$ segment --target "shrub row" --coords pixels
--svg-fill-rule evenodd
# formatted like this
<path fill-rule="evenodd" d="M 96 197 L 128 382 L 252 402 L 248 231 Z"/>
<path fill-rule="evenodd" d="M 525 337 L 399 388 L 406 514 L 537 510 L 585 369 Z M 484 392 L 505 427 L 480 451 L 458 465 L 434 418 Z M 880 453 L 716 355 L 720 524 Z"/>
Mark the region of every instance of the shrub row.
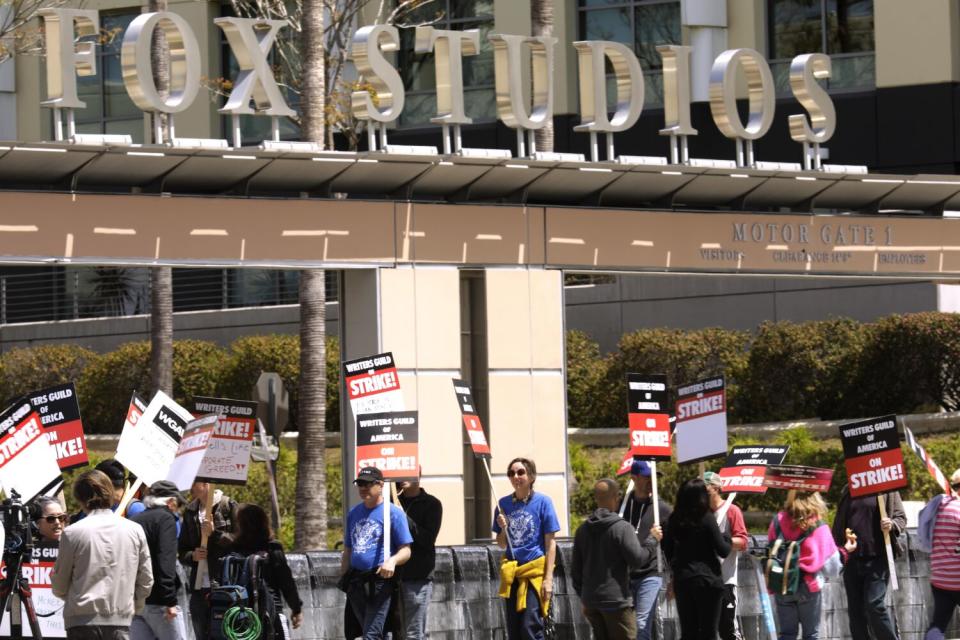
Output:
<path fill-rule="evenodd" d="M 89 433 L 119 433 L 132 392 L 137 390 L 146 395 L 152 387 L 149 362 L 150 342 L 131 342 L 105 354 L 99 354 L 79 346 L 67 344 L 15 349 L 0 355 L 0 399 L 9 401 L 31 391 L 72 381 L 76 382 L 85 429 Z M 274 371 L 280 375 L 290 396 L 290 430 L 296 430 L 300 348 L 297 335 L 245 336 L 224 349 L 212 342 L 196 340 L 175 340 L 173 360 L 174 398 L 186 406 L 195 395 L 247 399 L 251 397 L 251 389 L 262 371 Z M 327 390 L 326 423 L 328 430 L 339 431 L 339 346 L 336 338 L 327 338 Z"/>
<path fill-rule="evenodd" d="M 616 351 L 603 357 L 596 344 L 580 331 L 567 333 L 568 425 L 581 428 L 625 426 L 625 373 L 666 373 L 670 388 L 720 373 L 727 377 L 729 419 L 733 424 L 815 418 L 834 419 L 894 413 L 900 414 L 960 409 L 960 314 L 929 312 L 907 315 L 892 315 L 871 324 L 842 319 L 802 323 L 764 322 L 754 333 L 713 328 L 700 330 L 646 329 L 623 335 Z"/>

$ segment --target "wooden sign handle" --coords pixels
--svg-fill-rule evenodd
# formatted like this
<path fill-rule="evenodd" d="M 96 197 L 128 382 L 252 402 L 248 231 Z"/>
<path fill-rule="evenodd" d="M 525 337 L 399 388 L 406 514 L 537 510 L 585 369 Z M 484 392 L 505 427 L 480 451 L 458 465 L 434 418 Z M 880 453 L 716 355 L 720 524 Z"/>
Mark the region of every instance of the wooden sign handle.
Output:
<path fill-rule="evenodd" d="M 895 564 L 892 549 L 891 539 L 888 531 L 883 531 L 884 540 L 890 577 L 890 582 L 892 590 L 897 591 L 899 587 Z M 880 519 L 882 520 L 888 517 L 885 504 L 885 496 L 881 494 L 877 496 Z"/>
<path fill-rule="evenodd" d="M 212 520 L 214 489 L 213 483 L 210 483 L 203 509 L 201 523 Z M 197 569 L 194 589 L 199 590 L 202 588 L 204 577 L 209 574 L 209 565 L 207 559 L 202 559 L 197 562 Z M 201 548 L 207 549 L 209 535 L 201 524 Z"/>

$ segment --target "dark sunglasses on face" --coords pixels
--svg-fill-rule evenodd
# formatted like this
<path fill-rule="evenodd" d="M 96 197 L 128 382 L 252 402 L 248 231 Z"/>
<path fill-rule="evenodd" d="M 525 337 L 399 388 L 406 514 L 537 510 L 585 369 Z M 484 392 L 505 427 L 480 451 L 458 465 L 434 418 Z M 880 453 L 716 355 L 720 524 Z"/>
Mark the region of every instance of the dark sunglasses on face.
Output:
<path fill-rule="evenodd" d="M 515 470 L 509 470 L 507 474 L 509 478 L 518 477 L 522 477 L 526 475 L 526 470 L 522 468 Z"/>
<path fill-rule="evenodd" d="M 960 492 L 960 482 L 956 482 L 958 483 L 953 483 L 951 484 L 951 488 L 955 491 L 956 491 Z"/>
<path fill-rule="evenodd" d="M 50 515 L 44 516 L 41 518 L 47 522 L 45 523 L 51 524 L 51 525 L 59 521 L 61 523 L 66 523 L 68 519 L 68 515 L 63 514 L 61 515 Z"/>

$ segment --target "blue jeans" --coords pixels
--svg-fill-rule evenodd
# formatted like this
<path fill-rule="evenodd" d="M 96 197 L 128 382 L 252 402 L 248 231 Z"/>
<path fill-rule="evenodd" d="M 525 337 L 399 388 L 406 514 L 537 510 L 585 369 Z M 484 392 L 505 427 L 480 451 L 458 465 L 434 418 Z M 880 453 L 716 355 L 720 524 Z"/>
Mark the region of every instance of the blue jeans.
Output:
<path fill-rule="evenodd" d="M 779 634 L 779 640 L 797 640 L 799 628 L 802 628 L 802 640 L 817 640 L 821 618 L 821 592 L 811 593 L 802 577 L 797 593 L 789 595 L 775 594 L 777 615 L 780 629 Z"/>
<path fill-rule="evenodd" d="M 139 615 L 135 615 L 130 626 L 130 640 L 186 640 L 186 632 L 183 612 L 178 608 L 177 616 L 172 620 L 168 620 L 165 616 L 166 607 L 162 605 L 153 605 L 147 604 Z"/>
<path fill-rule="evenodd" d="M 421 640 L 426 637 L 427 615 L 433 589 L 433 580 L 404 580 L 401 585 L 403 598 L 406 636 L 407 640 Z"/>
<path fill-rule="evenodd" d="M 855 553 L 846 564 L 842 575 L 848 602 L 848 615 L 852 640 L 867 640 L 871 635 L 876 640 L 898 640 L 898 636 L 884 601 L 889 577 L 886 558 L 882 556 L 860 557 Z"/>
<path fill-rule="evenodd" d="M 657 600 L 662 584 L 662 578 L 658 575 L 651 575 L 644 578 L 632 579 L 629 584 L 633 594 L 637 629 L 636 640 L 651 640 L 656 617 L 656 610 Z"/>
<path fill-rule="evenodd" d="M 357 619 L 361 623 L 363 631 L 362 640 L 382 640 L 394 589 L 394 582 L 377 578 L 372 580 L 354 581 L 350 583 L 348 595 L 349 602 Z"/>
<path fill-rule="evenodd" d="M 525 607 L 522 611 L 518 612 L 516 608 L 517 588 L 520 581 L 514 581 L 511 590 L 510 596 L 506 601 L 506 628 L 508 640 L 544 640 L 544 633 L 543 620 L 540 609 L 540 601 L 535 589 L 528 585 Z"/>

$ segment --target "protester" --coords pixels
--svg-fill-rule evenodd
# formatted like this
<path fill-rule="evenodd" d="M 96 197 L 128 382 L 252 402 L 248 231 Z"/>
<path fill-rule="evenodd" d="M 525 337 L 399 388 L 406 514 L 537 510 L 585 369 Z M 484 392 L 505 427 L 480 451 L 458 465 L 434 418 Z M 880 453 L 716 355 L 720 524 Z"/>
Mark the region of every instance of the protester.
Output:
<path fill-rule="evenodd" d="M 192 501 L 184 508 L 178 546 L 178 553 L 181 561 L 188 569 L 189 580 L 187 588 L 190 593 L 189 603 L 191 620 L 197 637 L 203 639 L 209 637 L 210 611 L 208 598 L 210 591 L 210 564 L 204 574 L 200 587 L 196 587 L 196 577 L 200 560 L 208 559 L 208 549 L 201 546 L 203 532 L 206 531 L 208 538 L 214 530 L 226 535 L 233 532 L 238 504 L 218 490 L 214 491 L 212 506 L 212 517 L 203 519 L 205 503 L 210 489 L 210 484 L 206 482 L 194 482 L 190 490 Z"/>
<path fill-rule="evenodd" d="M 127 640 L 136 605 L 143 601 L 151 591 L 153 584 L 150 553 L 143 529 L 137 524 L 115 516 L 111 509 L 114 497 L 112 484 L 107 476 L 98 470 L 83 472 L 74 482 L 73 494 L 87 517 L 64 530 L 60 540 L 60 551 L 51 576 L 51 587 L 54 595 L 65 601 L 63 616 L 68 640 Z"/>
<path fill-rule="evenodd" d="M 302 602 L 282 545 L 276 539 L 267 514 L 262 507 L 254 504 L 240 504 L 236 512 L 235 529 L 233 533 L 224 533 L 215 530 L 210 534 L 209 545 L 209 562 L 212 571 L 219 571 L 224 556 L 231 553 L 246 557 L 256 554 L 264 554 L 265 563 L 262 568 L 262 574 L 274 603 L 278 618 L 270 621 L 277 638 L 288 637 L 282 630 L 282 622 L 279 618 L 282 607 L 281 596 L 289 607 L 292 615 L 291 622 L 294 629 L 300 628 L 303 620 Z"/>
<path fill-rule="evenodd" d="M 154 584 L 142 611 L 134 617 L 130 629 L 131 640 L 186 640 L 186 631 L 183 613 L 178 605 L 177 596 L 180 584 L 177 575 L 177 530 L 176 523 L 179 518 L 179 510 L 185 502 L 174 483 L 167 481 L 159 481 L 150 486 L 150 494 L 143 499 L 145 510 L 130 519 L 143 528 L 150 552 Z"/>
<path fill-rule="evenodd" d="M 407 516 L 408 526 L 413 540 L 410 560 L 400 568 L 400 573 L 404 613 L 406 620 L 406 640 L 421 640 L 426 634 L 428 611 L 433 589 L 433 577 L 436 553 L 435 546 L 442 522 L 442 503 L 435 497 L 427 493 L 421 486 L 419 480 L 399 483 L 399 499 Z"/>
<path fill-rule="evenodd" d="M 845 536 L 844 545 L 838 548 L 824 519 L 827 515 L 827 507 L 819 493 L 801 493 L 789 492 L 784 508 L 771 522 L 767 538 L 772 543 L 781 537 L 788 542 L 800 540 L 797 566 L 800 571 L 800 578 L 796 592 L 791 594 L 775 593 L 777 615 L 779 622 L 779 640 L 796 640 L 801 627 L 803 640 L 817 640 L 821 615 L 821 590 L 825 582 L 825 578 L 838 576 L 844 563 L 857 547 L 856 537 L 852 533 Z"/>
<path fill-rule="evenodd" d="M 500 569 L 501 576 L 499 595 L 507 600 L 506 623 L 508 640 L 539 640 L 543 638 L 543 619 L 547 614 L 552 593 L 556 548 L 555 534 L 561 528 L 552 502 L 548 496 L 534 491 L 536 468 L 534 461 L 526 458 L 515 458 L 508 464 L 507 475 L 514 489 L 513 493 L 500 499 L 495 510 L 492 529 L 501 548 L 506 550 Z"/>
<path fill-rule="evenodd" d="M 655 623 L 657 599 L 663 583 L 662 575 L 657 569 L 656 553 L 639 568 L 630 572 L 630 583 L 635 611 L 637 632 L 635 640 L 651 640 Z M 654 523 L 654 512 L 651 507 L 652 499 L 652 467 L 647 461 L 633 461 L 631 473 L 635 487 L 627 499 L 624 511 L 625 518 L 633 526 L 639 542 L 643 542 L 648 538 Z M 668 503 L 658 497 L 659 522 L 666 523 L 672 511 Z"/>
<path fill-rule="evenodd" d="M 721 602 L 721 613 L 718 631 L 720 640 L 742 640 L 736 615 L 738 566 L 740 552 L 747 549 L 749 536 L 741 509 L 730 501 L 728 505 L 722 492 L 722 482 L 718 473 L 707 471 L 704 477 L 710 503 L 710 510 L 714 513 L 720 531 L 731 536 L 732 551 L 721 563 L 721 572 L 724 583 L 724 590 Z"/>
<path fill-rule="evenodd" d="M 931 584 L 933 596 L 933 610 L 929 627 L 924 640 L 943 640 L 955 608 L 960 602 L 960 500 L 955 493 L 947 495 L 938 496 L 934 500 L 935 515 L 933 521 L 930 560 Z M 960 468 L 951 475 L 950 484 L 954 492 L 960 492 Z"/>
<path fill-rule="evenodd" d="M 36 526 L 37 543 L 56 546 L 61 537 L 69 517 L 65 512 L 59 501 L 51 497 L 45 496 L 39 496 L 30 505 L 31 517 Z"/>
<path fill-rule="evenodd" d="M 112 486 L 112 503 L 110 508 L 115 510 L 121 502 L 127 488 L 127 479 L 125 467 L 117 459 L 109 458 L 98 463 L 94 468 L 107 476 Z M 123 515 L 129 517 L 146 510 L 140 500 L 132 499 L 128 504 Z M 86 516 L 82 510 L 70 517 L 70 524 L 76 523 Z"/>
<path fill-rule="evenodd" d="M 899 492 L 881 494 L 888 517 L 881 520 L 877 495 L 855 498 L 849 496 L 848 487 L 843 487 L 833 527 L 833 537 L 838 546 L 845 544 L 847 527 L 857 536 L 858 546 L 857 552 L 851 556 L 843 572 L 843 580 L 848 603 L 848 616 L 852 640 L 868 640 L 871 634 L 874 640 L 898 640 L 898 635 L 885 604 L 885 599 L 890 569 L 887 563 L 883 532 L 889 532 L 895 558 L 901 551 L 898 537 L 906 530 L 906 518 Z"/>
<path fill-rule="evenodd" d="M 684 482 L 678 491 L 675 505 L 664 532 L 662 547 L 670 562 L 673 575 L 673 587 L 681 631 L 680 640 L 712 640 L 717 638 L 724 585 L 719 561 L 731 552 L 730 534 L 721 532 L 709 507 L 709 498 L 704 481 L 699 477 Z"/>
<path fill-rule="evenodd" d="M 605 478 L 596 483 L 593 493 L 598 507 L 579 528 L 575 536 L 572 559 L 571 576 L 574 589 L 581 600 L 583 613 L 592 626 L 594 640 L 633 640 L 638 633 L 629 578 L 631 568 L 644 566 L 649 562 L 662 535 L 660 526 L 651 527 L 651 533 L 641 547 L 634 528 L 618 515 L 619 487 L 615 480 Z"/>
<path fill-rule="evenodd" d="M 359 472 L 355 480 L 361 502 L 350 510 L 347 519 L 344 548 L 341 560 L 342 581 L 346 588 L 348 603 L 362 627 L 364 640 L 383 639 L 385 625 L 396 585 L 395 570 L 410 559 L 412 539 L 404 512 L 396 505 L 390 505 L 390 557 L 384 558 L 383 492 L 384 480 L 382 472 L 377 467 L 364 467 Z"/>

